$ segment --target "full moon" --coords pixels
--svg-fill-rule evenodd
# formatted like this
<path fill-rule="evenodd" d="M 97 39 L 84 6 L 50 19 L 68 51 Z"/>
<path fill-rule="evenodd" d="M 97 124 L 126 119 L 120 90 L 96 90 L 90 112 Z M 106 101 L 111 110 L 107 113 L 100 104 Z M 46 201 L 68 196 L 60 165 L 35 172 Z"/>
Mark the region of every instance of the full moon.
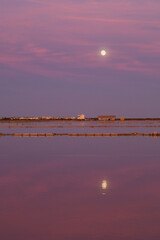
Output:
<path fill-rule="evenodd" d="M 100 56 L 105 56 L 107 54 L 106 50 L 101 50 L 100 54 L 102 55 Z"/>

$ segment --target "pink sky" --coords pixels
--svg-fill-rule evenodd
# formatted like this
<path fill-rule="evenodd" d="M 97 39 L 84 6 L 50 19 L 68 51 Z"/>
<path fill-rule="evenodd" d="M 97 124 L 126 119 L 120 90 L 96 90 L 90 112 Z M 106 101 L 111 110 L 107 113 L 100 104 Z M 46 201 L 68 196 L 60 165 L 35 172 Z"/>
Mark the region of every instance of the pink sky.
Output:
<path fill-rule="evenodd" d="M 160 117 L 159 107 L 160 69 L 160 2 L 151 0 L 134 0 L 92 1 L 46 0 L 45 2 L 41 0 L 17 0 L 13 1 L 3 0 L 0 3 L 0 79 L 1 113 L 0 117 L 17 115 L 72 115 L 83 113 L 88 116 L 96 116 L 99 114 L 111 114 L 139 117 Z M 104 48 L 109 51 L 109 55 L 104 58 L 100 56 L 99 51 Z"/>

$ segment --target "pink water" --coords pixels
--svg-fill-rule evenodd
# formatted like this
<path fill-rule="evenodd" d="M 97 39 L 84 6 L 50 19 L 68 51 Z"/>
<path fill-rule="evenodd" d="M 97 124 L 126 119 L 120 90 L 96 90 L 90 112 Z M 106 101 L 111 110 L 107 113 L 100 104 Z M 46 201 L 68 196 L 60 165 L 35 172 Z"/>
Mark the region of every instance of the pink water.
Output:
<path fill-rule="evenodd" d="M 0 144 L 0 239 L 7 240 L 104 240 L 160 240 L 160 180 L 160 138 L 155 139 L 151 137 L 117 137 L 113 138 L 67 137 L 33 138 L 0 137 Z"/>

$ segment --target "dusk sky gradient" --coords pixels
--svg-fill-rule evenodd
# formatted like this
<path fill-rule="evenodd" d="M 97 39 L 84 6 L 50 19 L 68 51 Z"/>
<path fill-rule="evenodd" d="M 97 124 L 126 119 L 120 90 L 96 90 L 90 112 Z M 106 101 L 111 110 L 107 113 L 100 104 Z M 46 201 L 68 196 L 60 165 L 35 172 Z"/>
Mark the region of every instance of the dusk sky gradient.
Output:
<path fill-rule="evenodd" d="M 160 110 L 159 106 L 160 98 L 160 0 L 154 0 L 44 0 L 0 0 L 0 117 L 19 116 L 75 116 L 82 113 L 89 117 L 106 114 L 114 114 L 118 116 L 124 115 L 126 117 L 160 117 Z M 100 49 L 106 49 L 110 53 L 105 57 L 100 56 Z"/>

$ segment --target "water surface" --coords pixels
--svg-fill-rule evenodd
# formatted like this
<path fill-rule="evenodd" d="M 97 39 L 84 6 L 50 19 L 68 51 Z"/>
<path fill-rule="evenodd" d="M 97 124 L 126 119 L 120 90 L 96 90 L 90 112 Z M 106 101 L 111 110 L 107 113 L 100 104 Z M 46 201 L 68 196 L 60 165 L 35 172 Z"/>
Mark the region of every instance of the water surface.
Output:
<path fill-rule="evenodd" d="M 151 137 L 93 137 L 57 137 L 47 138 L 27 138 L 5 137 L 0 137 L 0 238 L 6 240 L 83 240 L 160 240 L 160 230 L 159 226 L 160 222 L 160 173 L 160 138 L 155 139 Z"/>

